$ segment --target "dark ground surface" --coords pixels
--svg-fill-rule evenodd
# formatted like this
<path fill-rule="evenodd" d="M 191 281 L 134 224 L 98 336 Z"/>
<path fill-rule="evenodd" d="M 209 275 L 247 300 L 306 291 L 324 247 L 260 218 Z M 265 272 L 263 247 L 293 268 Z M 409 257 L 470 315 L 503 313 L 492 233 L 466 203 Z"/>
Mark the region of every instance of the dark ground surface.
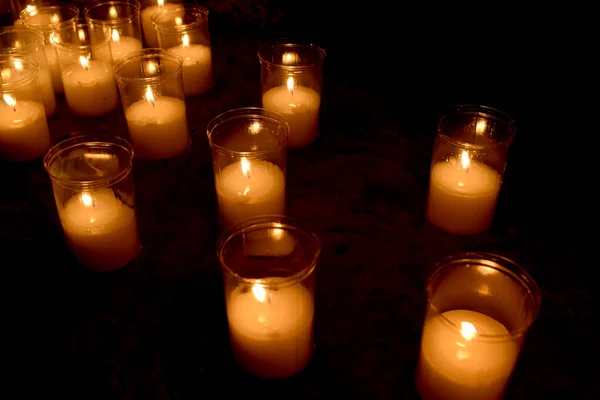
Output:
<path fill-rule="evenodd" d="M 424 311 L 423 278 L 433 263 L 449 253 L 471 250 L 492 251 L 518 261 L 535 277 L 543 292 L 542 309 L 527 338 L 507 394 L 508 399 L 599 399 L 597 380 L 597 259 L 593 258 L 594 210 L 585 189 L 598 182 L 589 176 L 584 142 L 569 146 L 575 132 L 563 129 L 559 121 L 579 118 L 565 107 L 564 83 L 548 61 L 562 56 L 558 30 L 546 31 L 548 20 L 541 18 L 532 28 L 516 10 L 501 10 L 502 24 L 472 11 L 462 14 L 437 9 L 434 18 L 427 13 L 353 10 L 323 12 L 316 4 L 311 12 L 289 8 L 273 21 L 274 8 L 260 18 L 237 16 L 244 11 L 220 8 L 211 22 L 218 84 L 208 95 L 188 99 L 188 117 L 193 137 L 193 151 L 175 160 L 154 162 L 136 160 L 134 171 L 143 248 L 138 260 L 118 272 L 97 274 L 81 269 L 64 244 L 49 180 L 40 162 L 0 165 L 0 241 L 4 272 L 3 359 L 20 394 L 9 398 L 32 398 L 35 391 L 62 398 L 190 399 L 240 396 L 278 398 L 416 398 L 413 383 Z M 240 106 L 260 106 L 260 80 L 256 49 L 259 39 L 295 33 L 319 41 L 326 50 L 321 136 L 312 146 L 289 151 L 287 193 L 289 214 L 309 221 L 324 243 L 317 278 L 316 354 L 306 371 L 285 381 L 262 381 L 247 376 L 236 366 L 229 351 L 220 268 L 214 252 L 219 229 L 206 124 L 219 113 Z M 514 117 L 520 128 L 511 150 L 494 226 L 485 234 L 463 237 L 444 234 L 424 221 L 429 168 L 437 118 L 445 108 L 457 103 L 478 103 L 499 107 Z M 55 140 L 73 131 L 127 134 L 121 111 L 99 123 L 73 119 L 62 101 L 61 113 L 49 123 Z"/>

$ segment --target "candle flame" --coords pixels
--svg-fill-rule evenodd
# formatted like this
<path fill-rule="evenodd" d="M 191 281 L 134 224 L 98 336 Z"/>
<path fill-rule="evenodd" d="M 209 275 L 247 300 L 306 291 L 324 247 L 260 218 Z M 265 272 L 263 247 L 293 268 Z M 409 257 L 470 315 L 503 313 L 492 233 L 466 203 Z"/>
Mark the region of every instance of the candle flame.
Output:
<path fill-rule="evenodd" d="M 252 287 L 252 292 L 255 297 L 259 302 L 264 303 L 268 301 L 268 298 L 267 293 L 265 289 L 262 285 L 256 284 L 255 283 Z"/>
<path fill-rule="evenodd" d="M 111 35 L 113 43 L 114 42 L 119 42 L 120 40 L 120 36 L 119 32 L 115 29 L 113 29 Z"/>
<path fill-rule="evenodd" d="M 467 151 L 463 151 L 461 155 L 461 163 L 463 167 L 465 169 L 469 167 L 470 163 L 470 159 L 469 154 Z"/>
<path fill-rule="evenodd" d="M 50 22 L 53 24 L 59 23 L 60 21 L 61 20 L 59 15 L 57 14 L 52 14 L 52 16 L 50 18 Z"/>
<path fill-rule="evenodd" d="M 154 95 L 154 94 L 150 86 L 147 86 L 145 93 L 145 97 L 148 102 L 154 103 L 155 98 Z"/>
<path fill-rule="evenodd" d="M 17 103 L 15 99 L 11 94 L 6 93 L 4 94 L 3 95 L 3 99 L 8 106 L 13 108 L 15 107 Z"/>
<path fill-rule="evenodd" d="M 23 70 L 23 64 L 21 60 L 17 59 L 15 60 L 14 61 L 14 65 L 15 69 L 20 70 L 18 71 Z"/>
<path fill-rule="evenodd" d="M 79 58 L 79 62 L 82 66 L 83 67 L 87 70 L 89 67 L 89 58 L 85 56 L 81 55 Z"/>
<path fill-rule="evenodd" d="M 251 169 L 250 164 L 246 157 L 242 157 L 241 162 L 241 166 L 242 172 L 245 176 L 250 177 L 250 175 Z"/>
<path fill-rule="evenodd" d="M 472 324 L 468 322 L 461 322 L 461 327 L 460 332 L 463 337 L 467 340 L 470 341 L 476 336 L 477 336 L 477 331 L 473 324 Z"/>
<path fill-rule="evenodd" d="M 114 6 L 110 6 L 109 10 L 108 12 L 111 19 L 116 19 L 118 18 L 118 14 L 116 8 Z"/>
<path fill-rule="evenodd" d="M 177 16 L 174 21 L 176 26 L 181 26 L 183 23 L 183 19 L 181 17 Z"/>
<path fill-rule="evenodd" d="M 27 12 L 29 13 L 37 9 L 38 8 L 34 5 L 27 5 L 26 8 Z"/>
<path fill-rule="evenodd" d="M 477 121 L 476 126 L 476 134 L 479 135 L 483 135 L 485 132 L 487 125 L 487 121 L 483 119 L 481 119 Z"/>
<path fill-rule="evenodd" d="M 257 134 L 261 131 L 262 127 L 262 125 L 260 122 L 256 121 L 249 126 L 249 133 L 252 134 Z"/>
<path fill-rule="evenodd" d="M 157 5 L 160 7 L 164 6 L 164 0 L 157 0 Z"/>
<path fill-rule="evenodd" d="M 190 40 L 188 34 L 184 34 L 182 38 L 182 46 L 184 47 L 189 46 L 190 42 Z"/>
<path fill-rule="evenodd" d="M 287 80 L 287 87 L 289 91 L 293 93 L 293 92 L 295 88 L 295 82 L 293 77 L 289 77 Z"/>
<path fill-rule="evenodd" d="M 155 75 L 158 69 L 157 65 L 154 61 L 150 61 L 146 63 L 145 64 L 145 69 L 147 74 L 151 76 Z"/>

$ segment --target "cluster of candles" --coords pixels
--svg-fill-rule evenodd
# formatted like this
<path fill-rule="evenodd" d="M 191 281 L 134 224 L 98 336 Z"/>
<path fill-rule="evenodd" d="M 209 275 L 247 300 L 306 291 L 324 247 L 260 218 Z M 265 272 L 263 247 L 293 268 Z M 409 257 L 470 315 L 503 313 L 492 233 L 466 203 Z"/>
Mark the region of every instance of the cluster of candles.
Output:
<path fill-rule="evenodd" d="M 0 157 L 19 162 L 43 157 L 50 178 L 66 240 L 74 255 L 90 270 L 107 271 L 123 267 L 137 257 L 141 247 L 138 230 L 131 167 L 134 158 L 163 159 L 177 156 L 189 149 L 190 137 L 186 116 L 186 97 L 206 94 L 213 86 L 212 55 L 207 23 L 208 9 L 196 5 L 156 3 L 143 8 L 136 1 L 98 0 L 86 4 L 83 20 L 72 6 L 44 6 L 24 9 L 14 27 L 0 29 L 0 42 L 5 58 L 2 62 L 2 98 L 0 102 Z M 286 148 L 310 145 L 318 136 L 322 67 L 325 51 L 316 46 L 269 40 L 258 50 L 262 84 L 262 107 L 236 108 L 214 118 L 206 129 L 212 152 L 220 224 L 223 230 L 217 250 L 223 267 L 230 337 L 236 359 L 251 373 L 266 378 L 287 377 L 301 372 L 311 359 L 313 345 L 314 271 L 321 248 L 317 236 L 285 216 Z M 471 260 L 460 265 L 465 272 L 455 272 L 428 294 L 428 309 L 417 376 L 419 391 L 425 399 L 475 398 L 500 399 L 516 361 L 524 334 L 536 315 L 535 298 L 527 310 L 523 310 L 536 284 L 528 279 L 529 290 L 518 291 L 497 276 L 527 276 L 523 270 L 503 267 L 484 269 Z M 440 119 L 433 153 L 426 218 L 437 227 L 454 234 L 475 234 L 487 230 L 492 223 L 509 147 L 517 127 L 503 112 L 484 106 L 459 106 Z M 121 102 L 128 128 L 129 138 L 76 136 L 52 146 L 46 118 L 56 113 L 56 95 L 63 94 L 73 115 L 86 118 L 102 116 L 117 109 Z M 478 293 L 467 301 L 501 302 L 514 308 L 491 316 L 484 311 L 466 310 L 463 293 L 439 295 L 460 281 Z M 499 299 L 498 286 L 507 291 L 523 301 Z M 480 271 L 472 280 L 472 271 Z"/>

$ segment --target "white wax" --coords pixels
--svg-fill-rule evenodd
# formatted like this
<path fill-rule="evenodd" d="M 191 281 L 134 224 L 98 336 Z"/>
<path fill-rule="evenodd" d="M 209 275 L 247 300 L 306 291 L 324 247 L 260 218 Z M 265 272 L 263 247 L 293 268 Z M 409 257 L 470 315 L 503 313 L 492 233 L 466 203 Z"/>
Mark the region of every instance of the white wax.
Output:
<path fill-rule="evenodd" d="M 51 140 L 44 107 L 42 103 L 31 101 L 18 101 L 14 107 L 8 105 L 0 99 L 0 156 L 5 159 L 11 161 L 24 161 L 34 159 L 42 156 L 51 148 Z"/>
<path fill-rule="evenodd" d="M 45 44 L 45 50 L 47 63 L 50 71 L 52 82 L 55 94 L 63 94 L 64 92 L 63 86 L 60 66 L 58 61 L 58 57 L 55 49 L 52 44 Z"/>
<path fill-rule="evenodd" d="M 272 228 L 266 231 L 262 231 L 248 232 L 243 235 L 244 253 L 247 257 L 288 257 L 293 253 L 296 247 L 296 239 L 292 234 L 281 228 Z"/>
<path fill-rule="evenodd" d="M 236 162 L 228 165 L 220 171 L 215 171 L 215 181 L 221 227 L 224 228 L 251 217 L 270 214 L 275 215 L 285 215 L 285 177 L 283 171 L 277 166 L 267 161 L 261 160 L 249 160 L 243 159 L 242 162 Z M 248 169 L 244 170 L 243 163 L 248 162 Z"/>
<path fill-rule="evenodd" d="M 423 330 L 419 363 L 416 378 L 419 393 L 424 400 L 434 400 L 477 399 L 494 400 L 501 399 L 518 357 L 519 347 L 509 336 L 505 336 L 505 340 L 493 340 L 480 337 L 478 335 L 508 335 L 507 329 L 499 322 L 481 313 L 465 310 L 452 310 L 441 314 L 456 326 L 452 327 L 438 316 L 427 321 Z M 461 328 L 461 323 L 468 323 L 473 325 Z"/>
<path fill-rule="evenodd" d="M 117 85 L 111 65 L 103 61 L 94 60 L 90 60 L 87 68 L 78 63 L 74 63 L 66 67 L 62 73 L 62 77 L 65 95 L 69 107 L 74 114 L 82 116 L 101 116 L 113 110 L 118 106 L 119 98 Z"/>
<path fill-rule="evenodd" d="M 320 104 L 320 94 L 309 88 L 302 86 L 296 86 L 292 91 L 286 86 L 280 86 L 271 89 L 264 93 L 262 99 L 263 107 L 283 115 L 287 119 L 290 129 L 288 140 L 288 147 L 300 147 L 305 146 L 313 142 L 318 135 L 318 128 Z"/>
<path fill-rule="evenodd" d="M 193 44 L 189 45 L 173 47 L 168 50 L 179 55 L 183 58 L 182 73 L 184 91 L 186 96 L 191 96 L 203 94 L 212 88 L 213 84 L 212 56 L 210 47 L 198 44 Z"/>
<path fill-rule="evenodd" d="M 147 48 L 159 48 L 157 33 L 154 25 L 151 19 L 160 12 L 164 10 L 175 8 L 179 6 L 178 4 L 167 3 L 162 5 L 154 5 L 146 7 L 141 10 L 140 17 L 142 29 Z"/>
<path fill-rule="evenodd" d="M 227 313 L 229 324 L 230 339 L 234 355 L 241 365 L 252 374 L 266 378 L 281 378 L 291 376 L 303 370 L 311 359 L 313 344 L 313 326 L 314 306 L 312 298 L 308 290 L 300 284 L 280 288 L 276 290 L 259 287 L 253 290 L 249 285 L 244 284 L 237 287 L 227 298 Z M 278 278 L 270 278 L 263 281 L 276 280 Z"/>
<path fill-rule="evenodd" d="M 458 234 L 474 234 L 482 232 L 488 229 L 492 222 L 501 185 L 501 177 L 494 169 L 482 163 L 470 161 L 468 167 L 464 167 L 458 158 L 450 158 L 449 160 L 436 163 L 431 169 L 427 211 L 427 218 L 433 224 L 451 233 Z"/>
<path fill-rule="evenodd" d="M 185 101 L 175 98 L 163 96 L 151 101 L 143 100 L 135 103 L 128 107 L 125 113 L 131 140 L 137 154 L 141 157 L 152 159 L 161 159 L 173 157 L 187 150 L 190 144 L 190 139 L 186 115 Z"/>
<path fill-rule="evenodd" d="M 112 190 L 108 189 L 80 193 L 70 199 L 59 213 L 67 242 L 72 252 L 87 268 L 97 271 L 107 271 L 122 267 L 137 257 L 140 249 L 140 244 L 135 211 L 120 200 L 116 198 Z"/>
<path fill-rule="evenodd" d="M 57 107 L 54 89 L 53 85 L 52 78 L 50 71 L 47 67 L 38 67 L 38 79 L 42 98 L 47 118 L 55 114 Z"/>

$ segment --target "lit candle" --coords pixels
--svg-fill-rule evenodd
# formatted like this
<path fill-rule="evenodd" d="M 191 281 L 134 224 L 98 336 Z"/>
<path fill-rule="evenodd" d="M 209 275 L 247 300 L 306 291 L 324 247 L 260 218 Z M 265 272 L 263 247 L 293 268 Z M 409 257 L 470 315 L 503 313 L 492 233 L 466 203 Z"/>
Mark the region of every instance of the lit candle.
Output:
<path fill-rule="evenodd" d="M 42 156 L 51 148 L 51 140 L 44 107 L 42 103 L 31 101 L 18 101 L 10 94 L 4 93 L 0 102 L 0 154 L 2 158 L 12 161 L 22 161 L 34 159 Z"/>
<path fill-rule="evenodd" d="M 47 117 L 54 115 L 56 111 L 57 107 L 50 71 L 45 67 L 38 65 L 37 72 L 38 70 L 38 76 L 39 90 L 41 93 L 41 98 L 44 105 L 45 112 Z M 23 68 L 22 63 L 15 59 L 14 64 L 14 70 L 8 69 L 3 69 L 0 73 L 3 83 L 11 82 L 14 78 L 19 79 L 23 77 Z M 17 76 L 12 76 L 16 72 Z M 37 96 L 36 92 L 33 96 Z"/>
<path fill-rule="evenodd" d="M 145 41 L 148 48 L 159 48 L 157 33 L 154 24 L 152 20 L 156 15 L 162 11 L 178 7 L 178 5 L 170 3 L 165 4 L 163 0 L 157 0 L 157 4 L 146 7 L 142 10 L 140 15 L 141 23 Z"/>
<path fill-rule="evenodd" d="M 141 41 L 136 38 L 129 36 L 123 36 L 115 29 L 112 30 L 110 45 L 112 61 L 114 62 L 119 58 L 129 53 L 137 51 L 142 49 L 142 45 Z"/>
<path fill-rule="evenodd" d="M 182 70 L 182 74 L 184 91 L 187 96 L 199 95 L 204 93 L 211 89 L 213 85 L 212 56 L 210 47 L 199 44 L 190 44 L 188 35 L 184 34 L 182 38 L 182 45 L 170 48 L 169 51 L 177 54 L 183 58 Z"/>
<path fill-rule="evenodd" d="M 155 95 L 150 86 L 148 86 L 145 93 L 145 99 L 137 102 L 128 107 L 125 113 L 131 140 L 137 154 L 144 158 L 155 159 L 170 158 L 187 150 L 190 143 L 186 114 L 185 102 L 177 98 Z"/>
<path fill-rule="evenodd" d="M 318 129 L 320 102 L 320 95 L 314 90 L 304 86 L 297 85 L 293 77 L 287 77 L 286 85 L 273 88 L 264 93 L 262 99 L 263 107 L 283 115 L 287 120 L 290 127 L 288 142 L 288 147 L 299 147 L 307 145 L 314 141 L 318 134 Z"/>
<path fill-rule="evenodd" d="M 511 339 L 507 330 L 501 323 L 481 313 L 465 310 L 451 310 L 426 322 L 423 331 L 419 364 L 416 379 L 419 393 L 424 400 L 484 399 L 489 400 L 501 399 L 509 379 L 517 360 L 519 349 L 517 344 Z"/>
<path fill-rule="evenodd" d="M 452 157 L 447 160 L 436 163 L 431 170 L 427 211 L 427 217 L 431 223 L 449 232 L 457 234 L 475 234 L 484 231 L 491 225 L 501 184 L 501 177 L 494 169 L 482 163 L 471 160 L 468 151 L 463 151 L 460 158 Z"/>
<path fill-rule="evenodd" d="M 91 60 L 85 56 L 80 56 L 79 61 L 68 66 L 62 71 L 62 77 L 66 99 L 71 111 L 75 114 L 82 116 L 101 116 L 113 110 L 117 107 L 119 98 L 117 86 L 113 71 L 111 65 L 103 61 Z"/>
<path fill-rule="evenodd" d="M 285 215 L 285 179 L 283 171 L 277 166 L 268 161 L 260 160 L 249 160 L 243 157 L 239 163 L 233 163 L 227 166 L 220 171 L 216 171 L 215 181 L 221 224 L 226 227 L 251 217 L 263 215 Z"/>
<path fill-rule="evenodd" d="M 313 325 L 314 305 L 309 291 L 300 284 L 271 288 L 267 285 L 275 283 L 282 278 L 267 278 L 249 286 L 245 284 L 240 285 L 228 296 L 227 309 L 231 346 L 236 359 L 252 374 L 266 378 L 281 378 L 291 376 L 303 370 L 311 359 L 313 344 Z"/>
<path fill-rule="evenodd" d="M 65 237 L 72 252 L 84 265 L 93 270 L 100 271 L 106 271 L 120 268 L 136 258 L 140 248 L 140 243 L 135 210 L 116 197 L 114 192 L 108 188 L 95 191 L 84 192 L 75 196 L 66 203 L 64 208 L 60 214 Z M 87 156 L 101 156 L 96 153 Z"/>
<path fill-rule="evenodd" d="M 51 77 L 53 87 L 55 94 L 63 94 L 64 90 L 62 80 L 60 67 L 56 50 L 52 44 L 46 44 L 45 47 L 46 58 Z"/>

